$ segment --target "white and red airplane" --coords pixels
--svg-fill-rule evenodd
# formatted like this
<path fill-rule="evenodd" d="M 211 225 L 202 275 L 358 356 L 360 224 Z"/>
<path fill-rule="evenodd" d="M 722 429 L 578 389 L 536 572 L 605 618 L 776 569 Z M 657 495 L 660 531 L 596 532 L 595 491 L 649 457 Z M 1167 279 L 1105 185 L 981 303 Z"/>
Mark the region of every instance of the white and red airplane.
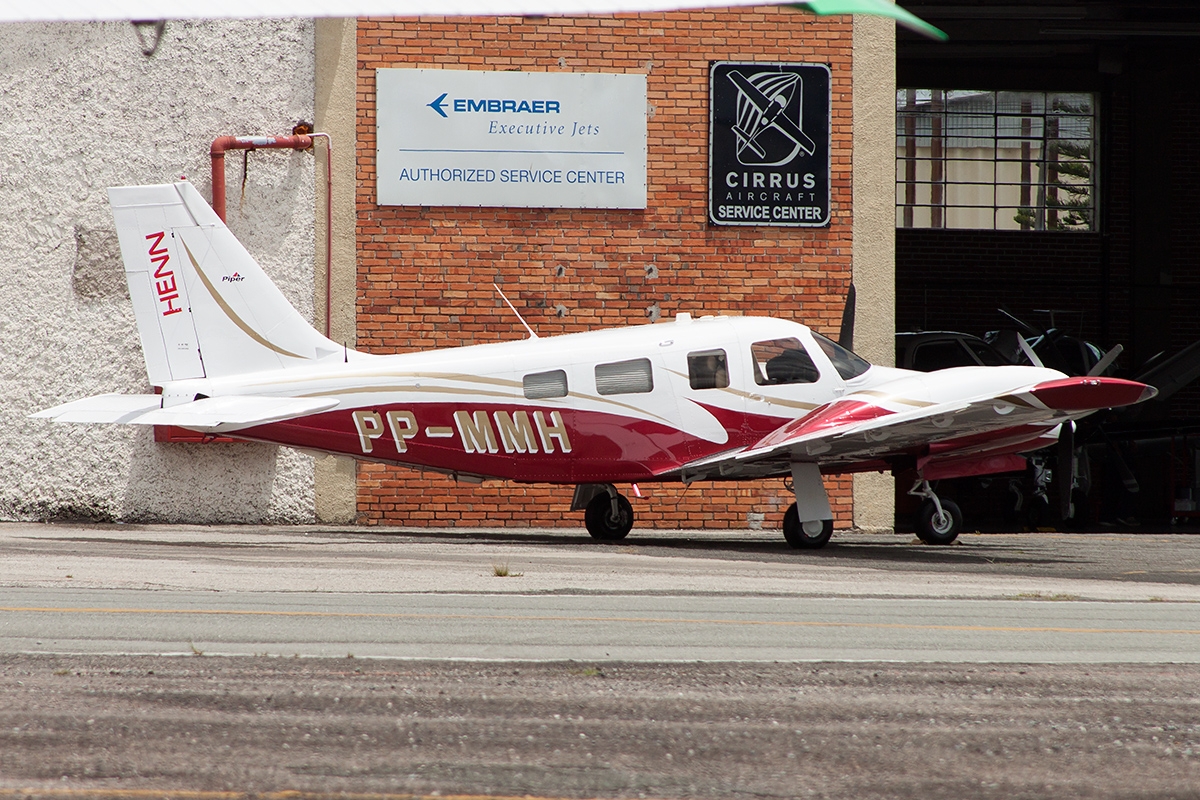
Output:
<path fill-rule="evenodd" d="M 34 414 L 64 422 L 163 425 L 446 473 L 471 481 L 490 479 L 576 485 L 573 509 L 583 509 L 587 529 L 597 540 L 621 540 L 634 525 L 631 505 L 614 484 L 782 477 L 791 481 L 796 500 L 783 519 L 784 538 L 794 547 L 821 548 L 832 534 L 832 515 L 821 474 L 915 470 L 919 478 L 912 492 L 925 499 L 917 528 L 924 541 L 945 544 L 955 539 L 963 521 L 958 507 L 933 493 L 929 480 L 1012 471 L 1024 466 L 1020 454 L 1050 445 L 1073 421 L 1104 408 L 1134 404 L 1154 396 L 1157 390 L 1142 383 L 1103 377 L 1074 377 L 1034 366 L 965 367 L 922 373 L 873 365 L 802 324 L 771 318 L 679 315 L 671 322 L 526 340 L 392 355 L 358 353 L 323 337 L 303 319 L 190 183 L 109 189 L 150 383 L 160 394 L 100 394 Z"/>

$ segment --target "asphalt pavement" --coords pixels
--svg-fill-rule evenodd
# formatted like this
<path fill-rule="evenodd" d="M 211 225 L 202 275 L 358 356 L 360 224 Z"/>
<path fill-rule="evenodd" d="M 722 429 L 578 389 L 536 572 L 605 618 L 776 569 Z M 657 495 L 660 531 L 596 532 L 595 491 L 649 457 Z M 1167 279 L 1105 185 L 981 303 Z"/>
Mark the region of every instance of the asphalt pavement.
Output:
<path fill-rule="evenodd" d="M 906 536 L 841 533 L 821 552 L 792 551 L 774 531 L 637 531 L 621 544 L 598 544 L 576 530 L 455 530 L 0 524 L 0 797 L 205 800 L 442 797 L 620 797 L 1055 798 L 1200 797 L 1200 536 L 1180 534 L 968 534 L 952 547 L 934 548 Z"/>

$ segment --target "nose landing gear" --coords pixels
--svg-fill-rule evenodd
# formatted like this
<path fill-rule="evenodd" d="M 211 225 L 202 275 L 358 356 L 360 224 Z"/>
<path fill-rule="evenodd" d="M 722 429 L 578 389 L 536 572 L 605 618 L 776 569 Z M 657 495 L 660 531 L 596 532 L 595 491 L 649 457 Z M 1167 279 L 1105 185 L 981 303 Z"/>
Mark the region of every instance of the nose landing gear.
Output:
<path fill-rule="evenodd" d="M 952 500 L 939 498 L 933 491 L 928 481 L 919 478 L 908 493 L 924 499 L 917 516 L 916 531 L 918 536 L 923 542 L 933 545 L 949 545 L 957 538 L 962 527 L 962 513 L 958 505 Z"/>

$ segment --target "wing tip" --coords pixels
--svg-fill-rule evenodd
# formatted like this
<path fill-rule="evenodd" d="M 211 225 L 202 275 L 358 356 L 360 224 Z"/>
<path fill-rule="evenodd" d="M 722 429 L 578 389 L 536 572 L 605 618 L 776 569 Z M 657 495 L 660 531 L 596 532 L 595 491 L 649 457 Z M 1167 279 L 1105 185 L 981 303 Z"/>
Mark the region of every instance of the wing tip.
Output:
<path fill-rule="evenodd" d="M 1131 406 L 1153 398 L 1159 391 L 1151 385 L 1125 379 L 1081 376 L 1044 382 L 1036 385 L 1028 393 L 1048 408 L 1068 412 L 1094 410 Z"/>

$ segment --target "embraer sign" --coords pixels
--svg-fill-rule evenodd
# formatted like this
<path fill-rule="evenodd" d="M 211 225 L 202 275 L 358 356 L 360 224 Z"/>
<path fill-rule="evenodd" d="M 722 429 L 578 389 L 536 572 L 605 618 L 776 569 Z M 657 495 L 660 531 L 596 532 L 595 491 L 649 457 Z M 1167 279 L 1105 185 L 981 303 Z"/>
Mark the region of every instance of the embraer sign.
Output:
<path fill-rule="evenodd" d="M 646 208 L 646 82 L 645 75 L 501 72 L 415 69 L 377 69 L 377 196 L 379 205 L 534 207 L 551 208 Z"/>
<path fill-rule="evenodd" d="M 827 65 L 719 62 L 712 64 L 710 74 L 710 142 L 709 219 L 716 225 L 827 226 L 830 219 L 830 71 Z"/>

